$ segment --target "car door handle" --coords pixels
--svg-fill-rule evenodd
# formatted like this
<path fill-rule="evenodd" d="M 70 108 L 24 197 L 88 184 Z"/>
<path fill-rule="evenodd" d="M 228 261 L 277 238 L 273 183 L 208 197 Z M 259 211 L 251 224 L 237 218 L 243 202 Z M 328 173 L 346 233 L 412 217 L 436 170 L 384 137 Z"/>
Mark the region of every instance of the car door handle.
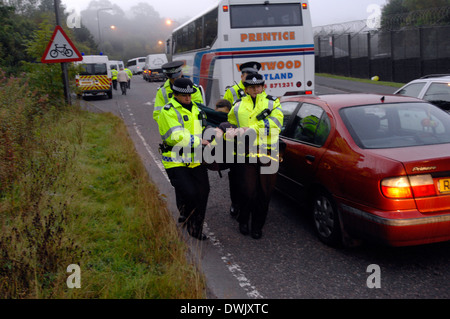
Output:
<path fill-rule="evenodd" d="M 314 162 L 315 160 L 315 156 L 311 155 L 306 155 L 305 158 L 308 162 Z"/>

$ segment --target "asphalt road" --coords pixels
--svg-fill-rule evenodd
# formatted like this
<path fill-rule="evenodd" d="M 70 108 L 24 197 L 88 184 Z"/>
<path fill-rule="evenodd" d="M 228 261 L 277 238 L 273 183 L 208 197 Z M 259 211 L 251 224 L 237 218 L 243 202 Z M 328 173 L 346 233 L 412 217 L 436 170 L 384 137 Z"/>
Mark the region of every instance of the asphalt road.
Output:
<path fill-rule="evenodd" d="M 382 247 L 368 243 L 353 248 L 333 249 L 321 243 L 315 236 L 311 222 L 299 206 L 276 191 L 273 196 L 262 239 L 258 240 L 239 234 L 237 222 L 228 215 L 229 197 L 227 171 L 221 179 L 217 172 L 209 171 L 211 190 L 206 218 L 206 232 L 209 236 L 209 240 L 202 242 L 184 236 L 192 249 L 192 258 L 197 262 L 205 274 L 209 289 L 208 298 L 233 299 L 253 299 L 266 298 L 271 299 L 336 298 L 340 299 L 355 298 L 401 299 L 405 298 L 450 299 L 450 242 L 413 247 L 397 248 Z M 131 89 L 125 97 L 115 92 L 112 100 L 97 97 L 85 99 L 88 109 L 114 113 L 123 119 L 152 180 L 158 185 L 161 195 L 165 197 L 175 219 L 178 215 L 174 202 L 174 192 L 161 165 L 158 150 L 160 138 L 156 125 L 152 118 L 153 102 L 157 87 L 162 83 L 147 83 L 140 76 L 133 76 Z M 316 77 L 316 92 L 320 94 L 352 92 L 376 92 L 386 94 L 394 92 L 394 88 Z M 380 288 L 369 288 L 367 283 L 380 283 Z M 373 272 L 372 264 L 380 270 Z M 379 274 L 376 280 L 372 279 L 374 274 Z"/>

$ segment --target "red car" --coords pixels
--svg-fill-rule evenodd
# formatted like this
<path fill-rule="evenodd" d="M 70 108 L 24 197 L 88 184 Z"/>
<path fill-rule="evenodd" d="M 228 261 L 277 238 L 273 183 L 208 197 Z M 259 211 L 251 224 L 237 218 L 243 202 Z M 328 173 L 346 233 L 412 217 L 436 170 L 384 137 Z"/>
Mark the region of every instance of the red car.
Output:
<path fill-rule="evenodd" d="M 346 238 L 373 239 L 391 246 L 415 245 L 450 240 L 450 114 L 427 102 L 414 98 L 395 95 L 357 94 L 337 94 L 333 95 L 282 97 L 281 102 L 285 117 L 281 135 L 281 143 L 286 143 L 277 183 L 278 189 L 303 203 L 310 203 L 315 227 L 319 238 L 328 245 L 341 245 Z"/>

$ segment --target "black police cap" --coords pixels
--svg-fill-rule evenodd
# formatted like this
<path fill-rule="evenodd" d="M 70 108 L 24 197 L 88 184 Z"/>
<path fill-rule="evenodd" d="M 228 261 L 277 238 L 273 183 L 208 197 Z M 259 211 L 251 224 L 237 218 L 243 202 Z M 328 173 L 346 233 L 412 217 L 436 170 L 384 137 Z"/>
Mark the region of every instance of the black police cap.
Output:
<path fill-rule="evenodd" d="M 187 94 L 193 94 L 193 93 L 197 92 L 197 90 L 191 80 L 187 78 L 179 78 L 174 81 L 174 82 L 172 86 L 172 89 L 174 93 Z"/>
<path fill-rule="evenodd" d="M 182 65 L 183 67 L 184 63 L 183 61 L 172 61 L 174 62 L 169 62 L 162 65 L 161 68 L 162 68 L 164 73 L 170 78 L 177 77 L 181 74 L 182 70 Z"/>
<path fill-rule="evenodd" d="M 261 64 L 257 62 L 253 61 L 249 62 L 247 62 L 240 65 L 240 71 L 243 73 L 257 73 L 261 68 Z"/>
<path fill-rule="evenodd" d="M 253 85 L 264 85 L 265 83 L 265 81 L 263 75 L 256 73 L 252 74 L 248 74 L 243 82 L 244 86 L 247 87 Z"/>

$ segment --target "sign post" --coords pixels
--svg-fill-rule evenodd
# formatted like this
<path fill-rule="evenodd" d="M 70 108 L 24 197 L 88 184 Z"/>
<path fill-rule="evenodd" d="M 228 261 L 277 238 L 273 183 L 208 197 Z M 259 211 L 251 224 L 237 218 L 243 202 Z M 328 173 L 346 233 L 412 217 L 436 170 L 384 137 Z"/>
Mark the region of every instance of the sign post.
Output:
<path fill-rule="evenodd" d="M 82 56 L 80 53 L 66 34 L 60 25 L 59 10 L 59 0 L 54 0 L 56 20 L 56 27 L 49 43 L 41 59 L 41 63 L 61 63 L 62 76 L 64 87 L 64 92 L 66 103 L 70 105 L 71 103 L 69 88 L 68 72 L 67 67 L 67 62 L 82 61 Z"/>

